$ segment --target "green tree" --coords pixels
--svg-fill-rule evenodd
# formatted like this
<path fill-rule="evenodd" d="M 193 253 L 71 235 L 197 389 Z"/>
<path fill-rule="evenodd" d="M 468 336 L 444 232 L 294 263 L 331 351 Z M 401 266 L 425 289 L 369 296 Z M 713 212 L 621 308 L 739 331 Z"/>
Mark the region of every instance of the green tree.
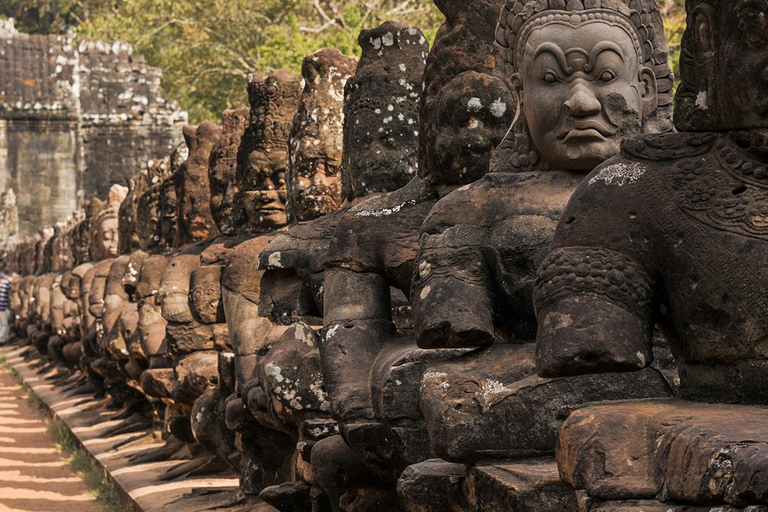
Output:
<path fill-rule="evenodd" d="M 267 72 L 282 68 L 299 73 L 304 56 L 324 47 L 336 48 L 348 55 L 358 54 L 357 38 L 361 29 L 375 26 L 388 19 L 419 27 L 432 39 L 443 18 L 430 0 L 244 0 L 125 0 L 99 16 L 92 16 L 78 25 L 76 31 L 77 37 L 92 39 L 122 40 L 132 43 L 136 51 L 144 55 L 149 63 L 164 70 L 163 87 L 167 96 L 180 102 L 195 123 L 203 119 L 217 119 L 223 109 L 246 101 L 244 84 L 248 73 L 256 71 Z"/>

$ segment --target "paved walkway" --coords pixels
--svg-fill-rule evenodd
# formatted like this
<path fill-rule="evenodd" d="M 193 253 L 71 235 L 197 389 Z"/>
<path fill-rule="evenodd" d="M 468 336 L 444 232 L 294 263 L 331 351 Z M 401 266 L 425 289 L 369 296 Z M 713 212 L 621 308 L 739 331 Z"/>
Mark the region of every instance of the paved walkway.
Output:
<path fill-rule="evenodd" d="M 90 496 L 84 482 L 68 467 L 65 455 L 56 450 L 54 443 L 48 437 L 45 423 L 40 413 L 28 405 L 26 392 L 17 385 L 5 367 L 0 366 L 0 512 L 103 512 L 103 507 Z"/>

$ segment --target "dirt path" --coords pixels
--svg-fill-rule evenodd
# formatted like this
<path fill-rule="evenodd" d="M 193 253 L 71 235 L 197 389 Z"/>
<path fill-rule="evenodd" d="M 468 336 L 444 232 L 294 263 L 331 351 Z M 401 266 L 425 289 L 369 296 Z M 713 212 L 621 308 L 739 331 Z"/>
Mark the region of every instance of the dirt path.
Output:
<path fill-rule="evenodd" d="M 0 512 L 103 512 L 103 507 L 90 496 L 84 482 L 68 467 L 65 455 L 56 450 L 54 443 L 48 438 L 46 426 L 40 413 L 28 405 L 26 392 L 16 384 L 6 368 L 0 366 Z"/>

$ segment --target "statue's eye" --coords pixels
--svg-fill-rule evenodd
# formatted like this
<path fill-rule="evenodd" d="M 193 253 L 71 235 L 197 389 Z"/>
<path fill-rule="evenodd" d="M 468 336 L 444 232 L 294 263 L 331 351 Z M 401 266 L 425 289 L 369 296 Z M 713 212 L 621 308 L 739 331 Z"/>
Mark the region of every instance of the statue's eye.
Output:
<path fill-rule="evenodd" d="M 606 83 L 612 82 L 616 77 L 615 73 L 609 70 L 606 70 L 601 73 L 599 77 L 599 81 Z"/>
<path fill-rule="evenodd" d="M 543 80 L 548 84 L 553 84 L 559 82 L 559 80 L 557 76 L 554 72 L 550 71 L 549 71 L 544 74 Z"/>

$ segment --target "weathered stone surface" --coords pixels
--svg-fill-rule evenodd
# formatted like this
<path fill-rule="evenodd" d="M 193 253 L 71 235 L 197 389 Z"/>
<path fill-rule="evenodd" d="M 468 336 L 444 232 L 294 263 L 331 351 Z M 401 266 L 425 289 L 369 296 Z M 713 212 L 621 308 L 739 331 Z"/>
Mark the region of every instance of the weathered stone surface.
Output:
<path fill-rule="evenodd" d="M 575 492 L 560 480 L 556 464 L 553 459 L 532 459 L 514 463 L 487 465 L 482 463 L 469 469 L 466 482 L 469 509 L 478 512 L 502 512 L 511 510 L 517 512 L 575 512 L 580 510 Z"/>
<path fill-rule="evenodd" d="M 118 185 L 113 185 L 109 191 L 109 195 L 106 202 L 93 219 L 91 225 L 91 256 L 93 261 L 100 261 L 117 255 L 119 246 L 119 209 L 122 202 L 125 198 L 128 191 L 128 188 Z"/>
<path fill-rule="evenodd" d="M 169 258 L 161 255 L 154 255 L 148 257 L 143 261 L 136 290 L 139 318 L 138 328 L 143 351 L 151 363 L 157 356 L 164 356 L 167 351 L 167 345 L 165 339 L 165 330 L 167 323 L 162 314 L 160 305 L 156 303 L 156 298 Z"/>
<path fill-rule="evenodd" d="M 535 375 L 535 344 L 518 345 L 498 344 L 448 361 L 431 364 L 425 375 L 421 388 L 421 407 L 436 453 L 442 458 L 459 462 L 474 462 L 486 459 L 512 459 L 553 454 L 560 425 L 570 412 L 586 403 L 610 400 L 669 396 L 671 392 L 663 377 L 653 369 L 624 375 L 599 374 L 575 378 L 543 379 Z"/>
<path fill-rule="evenodd" d="M 178 228 L 174 245 L 179 246 L 189 243 L 201 241 L 218 234 L 218 230 L 213 220 L 210 207 L 210 190 L 208 176 L 208 168 L 211 152 L 221 136 L 221 128 L 207 120 L 197 127 L 190 126 L 184 127 L 184 136 L 189 152 L 186 162 L 179 167 L 174 178 L 177 202 L 177 224 Z"/>
<path fill-rule="evenodd" d="M 285 209 L 286 197 L 286 174 L 288 163 L 288 141 L 294 117 L 299 107 L 299 99 L 301 92 L 301 77 L 281 70 L 268 76 L 254 75 L 249 76 L 248 93 L 251 110 L 249 126 L 243 135 L 237 158 L 236 184 L 238 192 L 234 202 L 239 225 L 243 231 L 258 233 L 283 227 L 287 224 Z"/>
<path fill-rule="evenodd" d="M 190 294 L 189 298 L 193 316 L 196 321 L 206 324 L 225 323 L 223 305 L 221 301 L 221 277 L 223 269 L 222 265 L 211 264 L 202 266 L 192 271 L 190 277 Z"/>
<path fill-rule="evenodd" d="M 418 168 L 418 156 L 419 104 L 421 99 L 422 79 L 429 43 L 419 29 L 406 27 L 392 22 L 387 22 L 377 28 L 360 32 L 358 40 L 362 53 L 355 74 L 347 81 L 344 103 L 344 150 L 342 165 L 342 200 L 349 201 L 375 193 L 382 193 L 403 187 L 415 176 Z"/>
<path fill-rule="evenodd" d="M 304 58 L 302 69 L 304 87 L 300 99 L 299 107 L 294 119 L 288 143 L 288 157 L 287 190 L 288 194 L 287 213 L 289 221 L 308 221 L 339 209 L 341 202 L 341 164 L 343 147 L 344 91 L 347 80 L 353 73 L 358 60 L 354 57 L 348 57 L 333 49 L 323 49 Z"/>
<path fill-rule="evenodd" d="M 573 413 L 564 424 L 560 434 L 558 460 L 563 478 L 576 489 L 587 490 L 590 496 L 601 499 L 652 499 L 662 494 L 668 499 L 701 504 L 717 503 L 738 506 L 768 503 L 768 483 L 763 475 L 768 459 L 768 432 L 765 428 L 768 407 L 704 404 L 676 399 L 662 400 L 628 401 L 587 407 Z"/>
<path fill-rule="evenodd" d="M 171 157 L 167 156 L 163 158 L 154 160 L 147 168 L 147 184 L 145 189 L 138 199 L 136 221 L 136 235 L 139 247 L 143 250 L 158 251 L 168 247 L 169 242 L 163 239 L 162 228 L 163 188 L 166 182 L 173 179 Z"/>
<path fill-rule="evenodd" d="M 212 216 L 221 233 L 230 235 L 235 234 L 238 222 L 234 208 L 234 202 L 237 191 L 236 175 L 237 169 L 237 156 L 245 130 L 249 124 L 250 110 L 248 106 L 242 105 L 234 109 L 225 110 L 222 114 L 222 135 L 212 150 L 209 164 L 210 204 Z"/>
<path fill-rule="evenodd" d="M 447 508 L 460 505 L 463 500 L 463 486 L 468 469 L 462 464 L 449 463 L 439 459 L 432 459 L 407 467 L 399 479 L 397 485 L 398 494 L 413 503 L 423 505 Z"/>
<path fill-rule="evenodd" d="M 766 512 L 768 507 L 760 506 L 739 507 L 723 506 L 705 506 L 687 505 L 656 501 L 652 500 L 632 500 L 628 501 L 619 501 L 597 502 L 592 503 L 587 510 L 591 511 L 608 512 Z"/>

